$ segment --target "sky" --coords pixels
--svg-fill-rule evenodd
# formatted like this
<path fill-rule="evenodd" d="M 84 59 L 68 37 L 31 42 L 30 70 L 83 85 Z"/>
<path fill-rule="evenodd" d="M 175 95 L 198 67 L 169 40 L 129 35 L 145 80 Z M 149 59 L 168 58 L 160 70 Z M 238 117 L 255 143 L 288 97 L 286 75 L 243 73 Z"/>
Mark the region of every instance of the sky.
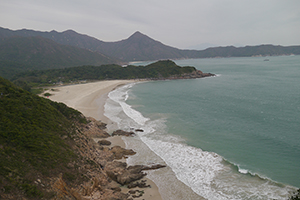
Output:
<path fill-rule="evenodd" d="M 167 45 L 183 49 L 200 48 L 204 46 L 227 46 L 231 45 L 238 46 L 269 44 L 288 46 L 293 45 L 300 45 L 300 0 L 178 0 L 58 0 L 0 0 L 0 27 L 18 30 L 23 28 L 42 31 L 48 31 L 55 30 L 60 32 L 71 29 L 79 33 L 88 35 L 107 42 L 114 41 L 119 41 L 127 38 L 135 32 L 138 31 L 150 37 Z"/>

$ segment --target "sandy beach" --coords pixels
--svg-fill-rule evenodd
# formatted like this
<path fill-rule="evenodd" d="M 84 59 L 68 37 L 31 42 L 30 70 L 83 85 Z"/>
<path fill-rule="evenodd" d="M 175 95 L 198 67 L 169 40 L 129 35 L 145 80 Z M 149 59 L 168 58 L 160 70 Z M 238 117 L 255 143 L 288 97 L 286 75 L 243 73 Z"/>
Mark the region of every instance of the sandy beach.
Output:
<path fill-rule="evenodd" d="M 103 122 L 107 124 L 111 122 L 104 115 L 104 106 L 108 93 L 117 87 L 127 84 L 135 82 L 134 80 L 112 80 L 110 81 L 103 81 L 72 85 L 53 87 L 43 93 L 49 93 L 51 94 L 48 98 L 54 101 L 64 103 L 70 107 L 78 110 L 83 113 L 87 117 L 92 117 Z M 144 196 L 134 199 L 141 200 L 143 199 L 148 200 L 160 200 L 162 199 L 157 186 L 149 178 L 144 178 L 151 187 L 152 188 L 143 188 L 144 192 Z M 118 145 L 125 148 L 125 144 L 120 136 L 116 136 L 107 139 L 112 142 L 112 146 Z M 122 186 L 121 190 L 125 193 L 130 189 L 123 187 Z"/>
<path fill-rule="evenodd" d="M 82 84 L 71 85 L 55 87 L 44 92 L 50 93 L 49 99 L 57 102 L 61 102 L 83 113 L 87 117 L 92 117 L 103 122 L 108 123 L 108 119 L 103 115 L 104 108 L 104 104 L 107 97 L 108 93 L 117 87 L 122 85 L 131 83 L 136 82 L 133 80 L 113 80 L 109 81 L 101 81 Z"/>

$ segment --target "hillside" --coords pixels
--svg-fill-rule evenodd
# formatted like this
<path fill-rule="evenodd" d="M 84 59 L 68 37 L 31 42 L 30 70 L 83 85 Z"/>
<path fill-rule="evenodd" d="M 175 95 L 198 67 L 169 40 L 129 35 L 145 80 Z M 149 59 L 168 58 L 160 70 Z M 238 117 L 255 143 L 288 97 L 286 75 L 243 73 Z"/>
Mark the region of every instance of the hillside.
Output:
<path fill-rule="evenodd" d="M 86 66 L 66 68 L 62 69 L 40 70 L 32 71 L 21 73 L 13 77 L 13 81 L 17 84 L 25 89 L 30 89 L 28 88 L 33 87 L 57 84 L 62 82 L 65 83 L 74 83 L 84 80 L 94 81 L 95 80 L 127 79 L 149 79 L 153 80 L 164 79 L 172 79 L 195 78 L 199 78 L 209 76 L 213 76 L 213 74 L 205 73 L 202 72 L 193 67 L 188 66 L 184 67 L 179 66 L 174 62 L 170 60 L 163 60 L 144 66 L 135 66 L 131 65 L 124 67 L 117 65 Z"/>
<path fill-rule="evenodd" d="M 119 146 L 102 146 L 108 142 L 105 138 L 112 137 L 104 130 L 107 125 L 92 118 L 85 118 L 80 112 L 68 107 L 62 103 L 57 103 L 34 95 L 17 87 L 10 82 L 0 77 L 0 192 L 0 199 L 11 200 L 20 199 L 35 200 L 44 199 L 55 200 L 62 199 L 69 200 L 92 199 L 114 199 L 131 200 L 135 193 L 122 193 L 120 187 L 136 188 L 141 197 L 145 192 L 138 189 L 148 186 L 145 181 L 137 182 L 146 175 L 144 171 L 166 167 L 163 165 L 154 165 L 150 166 L 144 165 L 128 166 L 125 162 L 116 161 L 136 153 L 132 150 L 125 149 Z M 118 130 L 111 135 L 127 135 L 132 137 L 135 133 Z M 96 143 L 93 138 L 102 138 L 102 143 Z"/>
<path fill-rule="evenodd" d="M 120 41 L 112 42 L 105 42 L 89 36 L 77 33 L 71 29 L 60 33 L 55 31 L 47 32 L 43 32 L 23 29 L 23 30 L 12 31 L 8 29 L 0 28 L 0 38 L 5 38 L 18 35 L 23 37 L 36 36 L 41 36 L 53 40 L 58 43 L 74 46 L 90 50 L 94 52 L 98 52 L 111 57 L 114 57 L 127 62 L 132 61 L 141 61 L 165 59 L 175 59 L 198 58 L 227 57 L 238 57 L 261 56 L 284 55 L 289 55 L 291 54 L 300 55 L 300 46 L 290 46 L 288 47 L 269 45 L 249 46 L 236 48 L 232 46 L 224 47 L 216 47 L 203 50 L 184 50 L 168 46 L 147 36 L 139 32 L 136 32 L 128 38 Z"/>
<path fill-rule="evenodd" d="M 39 197 L 50 195 L 41 188 L 36 186 L 33 182 L 39 179 L 44 183 L 48 182 L 46 177 L 54 177 L 62 173 L 78 177 L 73 180 L 74 182 L 81 181 L 83 177 L 79 175 L 80 170 L 76 172 L 67 165 L 71 162 L 79 162 L 78 157 L 72 148 L 75 143 L 71 139 L 75 136 L 76 130 L 72 123 L 77 123 L 86 122 L 85 118 L 79 112 L 67 107 L 63 104 L 54 103 L 49 100 L 41 98 L 14 86 L 8 81 L 0 77 L 0 138 L 0 186 L 1 192 L 8 193 L 14 192 L 16 196 L 23 194 L 29 197 Z"/>
<path fill-rule="evenodd" d="M 0 75 L 7 78 L 11 78 L 14 73 L 23 71 L 35 69 L 44 69 L 61 68 L 78 66 L 83 65 L 96 65 L 117 63 L 120 62 L 116 59 L 113 59 L 96 52 L 91 52 L 91 51 L 76 47 L 59 44 L 49 39 L 44 38 L 39 36 L 33 37 L 22 37 L 14 36 L 16 37 L 11 37 L 0 40 Z"/>

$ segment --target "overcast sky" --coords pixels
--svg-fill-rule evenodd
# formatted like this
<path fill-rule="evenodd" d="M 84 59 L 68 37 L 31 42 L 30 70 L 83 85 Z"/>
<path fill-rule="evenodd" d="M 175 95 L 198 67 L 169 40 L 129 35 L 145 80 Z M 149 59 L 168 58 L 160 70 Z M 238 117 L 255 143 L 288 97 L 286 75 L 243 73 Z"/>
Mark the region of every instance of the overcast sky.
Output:
<path fill-rule="evenodd" d="M 0 26 L 6 28 L 15 30 L 24 28 L 29 29 L 45 31 L 55 30 L 60 32 L 71 29 L 79 33 L 86 34 L 94 37 L 103 41 L 118 41 L 127 38 L 136 31 L 140 31 L 150 37 L 167 45 L 179 48 L 189 48 L 200 44 L 207 43 L 213 44 L 219 46 L 238 45 L 242 46 L 249 45 L 269 44 L 282 45 L 300 45 L 300 0 L 179 0 L 61 0 L 0 0 Z"/>

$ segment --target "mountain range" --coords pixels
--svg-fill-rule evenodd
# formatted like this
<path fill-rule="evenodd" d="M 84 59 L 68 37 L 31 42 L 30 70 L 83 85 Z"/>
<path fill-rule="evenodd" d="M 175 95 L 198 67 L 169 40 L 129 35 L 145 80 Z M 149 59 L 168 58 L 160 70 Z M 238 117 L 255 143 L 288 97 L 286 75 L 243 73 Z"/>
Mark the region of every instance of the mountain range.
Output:
<path fill-rule="evenodd" d="M 114 42 L 105 42 L 87 35 L 80 34 L 72 30 L 61 32 L 54 31 L 46 32 L 23 29 L 21 30 L 12 30 L 0 27 L 0 75 L 9 78 L 16 72 L 37 69 L 43 69 L 62 68 L 86 65 L 94 65 L 98 66 L 104 64 L 124 64 L 133 61 L 144 61 L 168 59 L 210 58 L 219 57 L 239 57 L 262 56 L 292 55 L 290 54 L 300 55 L 300 46 L 290 46 L 286 47 L 282 46 L 266 45 L 239 47 L 230 46 L 224 47 L 214 47 L 203 50 L 185 50 L 172 47 L 155 40 L 138 31 L 126 39 Z"/>
<path fill-rule="evenodd" d="M 38 36 L 52 40 L 57 43 L 85 49 L 89 50 L 93 52 L 97 52 L 112 58 L 116 58 L 122 61 L 128 62 L 133 61 L 143 61 L 165 59 L 203 58 L 216 57 L 239 57 L 258 56 L 279 55 L 300 54 L 300 46 L 292 46 L 286 47 L 282 46 L 266 45 L 239 47 L 230 46 L 224 47 L 214 47 L 203 50 L 184 50 L 168 46 L 147 36 L 138 31 L 136 32 L 128 38 L 120 41 L 112 42 L 105 42 L 87 35 L 80 34 L 72 30 L 68 30 L 63 32 L 52 31 L 48 32 L 34 31 L 25 29 L 13 31 L 8 29 L 0 28 L 0 38 L 5 38 L 14 36 L 29 37 Z"/>

